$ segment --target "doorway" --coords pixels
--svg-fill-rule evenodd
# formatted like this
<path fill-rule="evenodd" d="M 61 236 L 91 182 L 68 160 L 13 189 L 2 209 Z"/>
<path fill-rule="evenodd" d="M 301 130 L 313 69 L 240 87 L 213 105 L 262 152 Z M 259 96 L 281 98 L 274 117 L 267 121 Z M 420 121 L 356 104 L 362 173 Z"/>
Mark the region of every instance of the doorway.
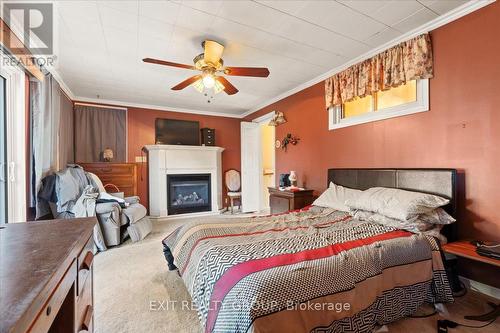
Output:
<path fill-rule="evenodd" d="M 260 182 L 261 186 L 260 205 L 260 211 L 270 211 L 269 200 L 269 194 L 268 187 L 274 187 L 276 183 L 275 180 L 275 126 L 268 125 L 270 120 L 274 117 L 274 111 L 273 113 L 268 114 L 262 119 L 258 118 L 257 121 L 259 125 L 261 146 L 260 152 L 261 154 L 261 171 L 260 177 L 262 178 Z"/>
<path fill-rule="evenodd" d="M 269 210 L 269 196 L 268 187 L 274 187 L 276 183 L 275 176 L 275 150 L 274 146 L 275 136 L 275 127 L 267 125 L 274 116 L 274 111 L 249 122 L 241 122 L 241 157 L 242 179 L 242 212 L 264 212 Z"/>
<path fill-rule="evenodd" d="M 25 72 L 19 67 L 12 65 L 0 66 L 0 224 L 16 222 L 26 221 L 26 118 L 26 102 L 25 98 L 26 76 Z M 9 57 L 0 50 L 0 59 L 3 64 L 7 64 L 11 62 L 5 60 Z"/>
<path fill-rule="evenodd" d="M 8 191 L 7 184 L 7 143 L 6 110 L 6 79 L 2 76 L 0 76 L 0 224 L 5 224 L 7 220 L 7 195 Z"/>

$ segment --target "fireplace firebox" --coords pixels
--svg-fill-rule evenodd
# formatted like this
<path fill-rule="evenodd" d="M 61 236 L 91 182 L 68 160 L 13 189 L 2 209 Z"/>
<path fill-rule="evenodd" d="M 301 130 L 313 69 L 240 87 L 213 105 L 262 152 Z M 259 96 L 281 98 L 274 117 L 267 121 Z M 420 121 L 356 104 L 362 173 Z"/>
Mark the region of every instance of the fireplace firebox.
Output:
<path fill-rule="evenodd" d="M 211 211 L 211 174 L 181 174 L 179 175 L 167 175 L 167 189 L 168 215 L 172 215 L 198 212 Z"/>

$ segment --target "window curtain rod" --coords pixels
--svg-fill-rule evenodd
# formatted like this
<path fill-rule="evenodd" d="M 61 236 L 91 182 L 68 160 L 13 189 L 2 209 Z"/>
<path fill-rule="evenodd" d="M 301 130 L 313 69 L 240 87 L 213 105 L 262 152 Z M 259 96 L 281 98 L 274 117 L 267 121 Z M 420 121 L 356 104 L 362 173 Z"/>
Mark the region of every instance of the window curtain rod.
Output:
<path fill-rule="evenodd" d="M 75 101 L 74 105 L 88 106 L 100 108 L 109 109 L 122 110 L 127 111 L 128 109 L 129 108 L 115 106 L 103 105 L 90 103 L 76 102 Z"/>

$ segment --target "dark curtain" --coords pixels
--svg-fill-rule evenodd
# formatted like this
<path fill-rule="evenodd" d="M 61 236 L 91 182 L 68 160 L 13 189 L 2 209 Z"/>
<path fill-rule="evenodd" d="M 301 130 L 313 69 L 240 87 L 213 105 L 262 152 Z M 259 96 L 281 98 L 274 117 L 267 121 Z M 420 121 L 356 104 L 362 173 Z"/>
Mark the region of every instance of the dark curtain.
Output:
<path fill-rule="evenodd" d="M 75 121 L 75 156 L 76 162 L 97 162 L 102 161 L 102 153 L 107 148 L 111 148 L 114 154 L 113 162 L 126 162 L 126 110 L 80 105 L 76 104 L 74 113 Z"/>
<path fill-rule="evenodd" d="M 61 126 L 59 128 L 59 162 L 59 170 L 63 169 L 69 164 L 75 162 L 74 135 L 74 118 L 73 105 L 71 100 L 63 93 L 61 93 L 60 102 L 60 122 Z"/>

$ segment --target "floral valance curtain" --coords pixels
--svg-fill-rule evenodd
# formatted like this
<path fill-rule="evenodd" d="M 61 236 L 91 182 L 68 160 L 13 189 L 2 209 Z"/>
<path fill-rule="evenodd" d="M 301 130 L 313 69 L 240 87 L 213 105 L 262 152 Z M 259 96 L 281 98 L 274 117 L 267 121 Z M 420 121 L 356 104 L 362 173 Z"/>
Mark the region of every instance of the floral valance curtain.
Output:
<path fill-rule="evenodd" d="M 409 81 L 417 79 L 425 79 L 433 77 L 433 63 L 431 39 L 429 34 L 424 34 L 399 44 L 371 58 L 352 66 L 345 70 L 325 80 L 326 109 L 332 106 L 339 106 L 358 97 L 364 97 L 381 90 L 385 90 L 402 85 Z"/>

